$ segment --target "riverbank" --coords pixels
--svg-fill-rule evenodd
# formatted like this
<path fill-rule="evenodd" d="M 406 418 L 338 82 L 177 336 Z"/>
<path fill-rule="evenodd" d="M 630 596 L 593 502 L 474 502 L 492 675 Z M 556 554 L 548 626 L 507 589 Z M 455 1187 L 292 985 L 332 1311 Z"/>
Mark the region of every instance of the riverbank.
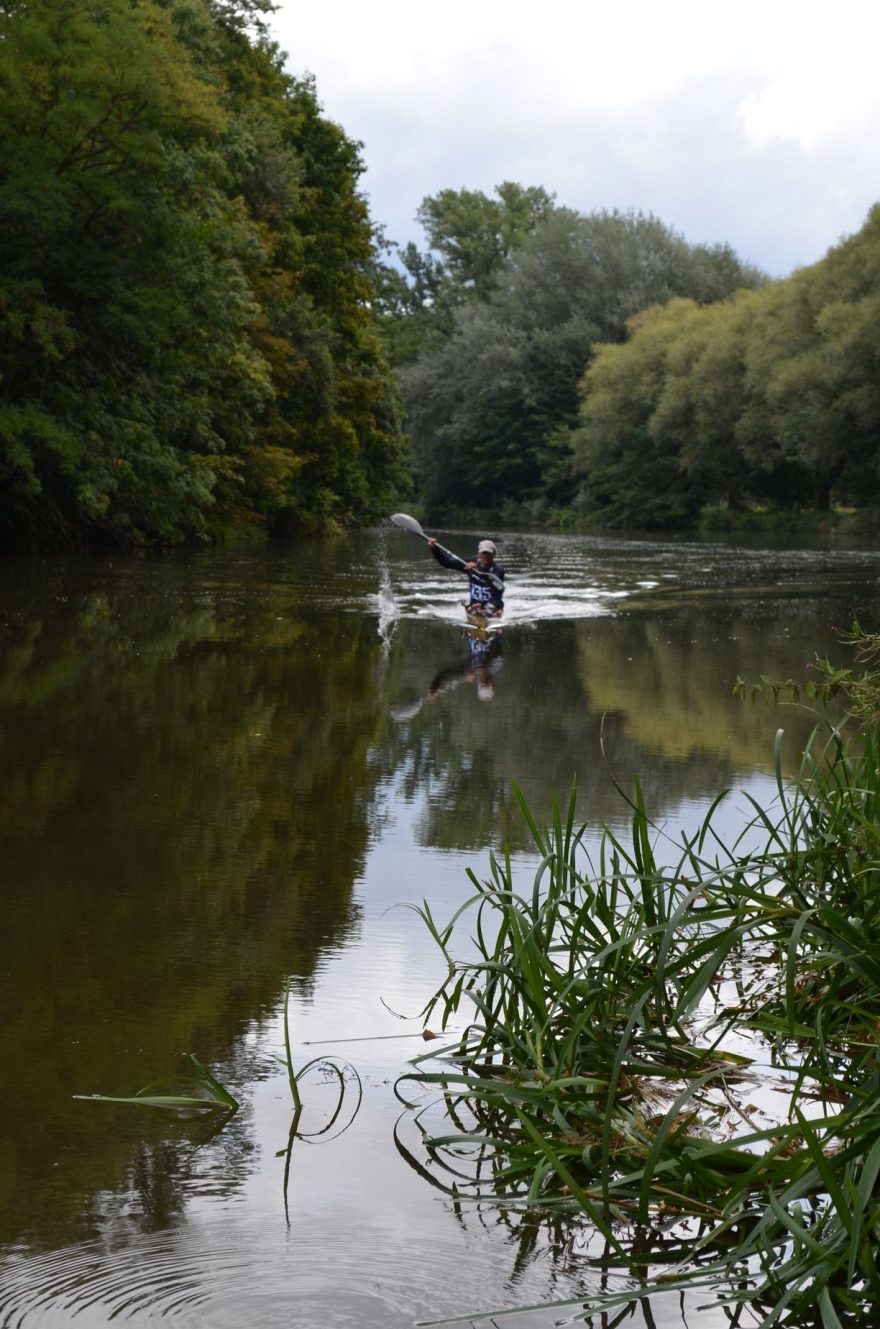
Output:
<path fill-rule="evenodd" d="M 449 509 L 439 513 L 426 513 L 423 507 L 411 504 L 409 510 L 426 524 L 445 528 L 514 529 L 593 535 L 622 535 L 645 534 L 650 538 L 717 536 L 725 534 L 778 536 L 784 538 L 804 536 L 811 540 L 827 538 L 860 541 L 880 536 L 880 509 L 874 507 L 859 509 L 839 507 L 826 512 L 800 508 L 774 508 L 759 506 L 736 509 L 715 505 L 704 506 L 694 524 L 656 528 L 636 527 L 602 519 L 601 514 L 534 503 L 504 504 L 497 508 L 477 509 Z"/>

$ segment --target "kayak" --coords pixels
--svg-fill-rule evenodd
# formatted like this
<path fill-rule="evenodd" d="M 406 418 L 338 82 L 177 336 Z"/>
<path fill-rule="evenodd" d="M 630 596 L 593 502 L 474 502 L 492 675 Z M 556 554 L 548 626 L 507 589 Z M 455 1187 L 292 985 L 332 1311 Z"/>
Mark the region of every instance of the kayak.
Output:
<path fill-rule="evenodd" d="M 486 646 L 500 640 L 503 630 L 503 624 L 498 620 L 466 609 L 465 615 L 466 621 L 463 631 L 465 636 L 473 646 Z"/>

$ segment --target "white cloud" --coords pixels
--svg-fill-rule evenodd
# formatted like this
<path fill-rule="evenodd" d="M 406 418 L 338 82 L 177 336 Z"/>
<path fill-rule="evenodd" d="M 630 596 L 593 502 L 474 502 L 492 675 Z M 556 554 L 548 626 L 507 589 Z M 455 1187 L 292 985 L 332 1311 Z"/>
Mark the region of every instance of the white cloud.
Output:
<path fill-rule="evenodd" d="M 577 208 L 631 206 L 653 211 L 695 240 L 730 240 L 743 255 L 777 273 L 816 258 L 842 234 L 856 229 L 880 191 L 880 83 L 874 70 L 880 37 L 880 9 L 875 0 L 842 0 L 831 10 L 783 0 L 744 0 L 736 5 L 709 0 L 622 0 L 620 4 L 522 0 L 452 0 L 431 11 L 397 0 L 301 7 L 284 0 L 273 25 L 294 72 L 313 71 L 326 112 L 365 144 L 366 179 L 373 215 L 395 239 L 421 238 L 413 216 L 422 196 L 446 187 L 491 188 L 506 177 L 556 190 L 559 201 Z"/>

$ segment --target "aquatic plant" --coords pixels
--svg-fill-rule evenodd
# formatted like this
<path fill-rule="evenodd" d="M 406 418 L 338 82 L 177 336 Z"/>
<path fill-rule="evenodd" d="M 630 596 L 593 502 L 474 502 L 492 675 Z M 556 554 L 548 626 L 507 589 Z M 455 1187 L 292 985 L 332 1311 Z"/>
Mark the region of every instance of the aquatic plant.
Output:
<path fill-rule="evenodd" d="M 423 1107 L 417 1116 L 432 1158 L 446 1160 L 456 1200 L 587 1215 L 605 1241 L 601 1267 L 627 1271 L 626 1287 L 578 1304 L 580 1317 L 657 1292 L 657 1265 L 666 1288 L 712 1287 L 723 1300 L 758 1304 L 765 1325 L 864 1324 L 880 1300 L 877 1260 L 880 1210 L 880 747 L 869 727 L 847 739 L 842 728 L 823 721 L 817 728 L 797 779 L 787 785 L 781 774 L 781 730 L 775 748 L 777 799 L 772 809 L 756 804 L 738 841 L 727 847 L 714 827 L 719 797 L 696 832 L 674 843 L 651 823 L 637 784 L 628 844 L 606 830 L 593 863 L 582 850 L 583 830 L 574 829 L 574 789 L 564 815 L 555 799 L 549 826 L 541 825 L 518 796 L 541 861 L 528 888 L 518 886 L 509 854 L 491 858 L 486 881 L 470 873 L 475 892 L 447 926 L 439 926 L 425 902 L 422 916 L 448 962 L 447 978 L 428 1006 L 465 1027 L 455 1042 L 418 1060 L 398 1088 L 405 1100 L 409 1081 L 438 1088 L 451 1128 L 440 1134 Z M 749 1100 L 762 1085 L 772 1084 L 785 1101 L 774 1117 Z M 472 920 L 471 955 L 457 954 L 464 917 Z M 743 1053 L 743 1034 L 750 1038 L 753 1063 Z"/>
<path fill-rule="evenodd" d="M 290 989 L 288 984 L 283 1009 L 284 1057 L 277 1058 L 286 1068 L 294 1112 L 294 1123 L 290 1137 L 311 1138 L 327 1134 L 337 1122 L 342 1112 L 349 1082 L 356 1085 L 356 1104 L 343 1130 L 350 1125 L 360 1108 L 363 1090 L 359 1073 L 350 1062 L 323 1056 L 313 1057 L 297 1070 L 293 1058 L 289 1013 Z M 130 1096 L 90 1095 L 72 1095 L 76 1099 L 92 1102 L 120 1103 L 178 1111 L 223 1109 L 227 1111 L 236 1111 L 240 1104 L 224 1086 L 220 1084 L 194 1055 L 190 1053 L 190 1059 L 196 1069 L 196 1075 L 174 1075 L 152 1082 Z M 299 1082 L 312 1070 L 322 1070 L 338 1082 L 339 1092 L 337 1101 L 328 1121 L 320 1130 L 306 1133 L 297 1130 L 303 1106 Z M 200 1093 L 165 1093 L 157 1092 L 169 1088 L 198 1090 Z"/>
<path fill-rule="evenodd" d="M 284 1057 L 276 1058 L 286 1069 L 294 1109 L 286 1146 L 276 1156 L 285 1158 L 283 1185 L 285 1215 L 289 1224 L 288 1196 L 293 1146 L 297 1140 L 312 1142 L 331 1139 L 347 1130 L 359 1112 L 363 1095 L 363 1086 L 359 1073 L 350 1062 L 333 1057 L 314 1056 L 298 1069 L 294 1065 L 290 1025 L 290 984 L 287 985 L 283 1011 Z M 91 1102 L 119 1103 L 181 1112 L 223 1110 L 231 1116 L 241 1105 L 192 1053 L 190 1058 L 198 1073 L 193 1076 L 171 1076 L 152 1082 L 131 1096 L 73 1095 L 74 1098 Z M 322 1072 L 336 1081 L 338 1091 L 336 1101 L 327 1119 L 319 1129 L 304 1131 L 301 1126 L 304 1105 L 300 1086 L 305 1076 L 314 1071 Z M 355 1104 L 341 1126 L 337 1125 L 344 1109 L 350 1084 L 355 1085 Z M 170 1088 L 196 1090 L 201 1092 L 179 1093 L 158 1092 Z"/>
<path fill-rule="evenodd" d="M 297 1070 L 294 1066 L 289 1017 L 290 983 L 285 994 L 283 1021 L 285 1056 L 279 1059 L 286 1068 L 294 1110 L 286 1147 L 275 1155 L 285 1159 L 283 1186 L 285 1217 L 289 1225 L 288 1196 L 293 1146 L 297 1140 L 312 1142 L 332 1139 L 348 1130 L 359 1112 L 363 1096 L 363 1086 L 360 1074 L 351 1062 L 334 1057 L 319 1056 L 312 1058 Z M 322 1071 L 336 1081 L 338 1091 L 335 1106 L 322 1127 L 313 1131 L 304 1131 L 301 1127 L 303 1104 L 299 1083 L 312 1071 Z M 331 1135 L 343 1111 L 350 1083 L 354 1083 L 356 1096 L 354 1107 L 342 1125 Z"/>
<path fill-rule="evenodd" d="M 349 1080 L 356 1085 L 356 1104 L 344 1130 L 350 1125 L 359 1110 L 363 1094 L 363 1086 L 359 1073 L 351 1062 L 335 1057 L 319 1056 L 311 1058 L 298 1070 L 294 1067 L 289 1016 L 290 986 L 289 984 L 285 996 L 283 1019 L 285 1057 L 277 1059 L 285 1066 L 295 1113 L 300 1114 L 304 1108 L 300 1091 L 300 1081 L 312 1070 L 321 1070 L 337 1081 L 339 1088 L 338 1100 L 329 1120 L 321 1130 L 312 1134 L 323 1135 L 332 1129 L 341 1114 Z"/>
<path fill-rule="evenodd" d="M 194 1055 L 190 1053 L 190 1059 L 196 1069 L 196 1074 L 164 1077 L 145 1086 L 132 1096 L 85 1095 L 77 1094 L 73 1098 L 93 1102 L 121 1103 L 174 1111 L 199 1110 L 223 1110 L 231 1113 L 237 1110 L 240 1105 L 228 1090 L 218 1082 L 208 1070 Z M 202 1092 L 184 1094 L 159 1092 L 169 1088 L 197 1090 Z"/>

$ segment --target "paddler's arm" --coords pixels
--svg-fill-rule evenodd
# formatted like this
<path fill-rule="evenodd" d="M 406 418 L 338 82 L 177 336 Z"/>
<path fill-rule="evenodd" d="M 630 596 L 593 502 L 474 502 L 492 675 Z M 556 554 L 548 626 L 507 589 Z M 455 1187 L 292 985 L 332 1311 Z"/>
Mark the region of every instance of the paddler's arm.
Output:
<path fill-rule="evenodd" d="M 432 680 L 426 695 L 428 700 L 432 700 L 439 694 L 456 686 L 464 680 L 471 667 L 470 661 L 466 660 L 440 670 Z"/>
<path fill-rule="evenodd" d="M 432 537 L 427 540 L 428 548 L 441 566 L 458 571 L 468 571 L 468 566 L 464 560 L 437 544 L 436 539 Z"/>

